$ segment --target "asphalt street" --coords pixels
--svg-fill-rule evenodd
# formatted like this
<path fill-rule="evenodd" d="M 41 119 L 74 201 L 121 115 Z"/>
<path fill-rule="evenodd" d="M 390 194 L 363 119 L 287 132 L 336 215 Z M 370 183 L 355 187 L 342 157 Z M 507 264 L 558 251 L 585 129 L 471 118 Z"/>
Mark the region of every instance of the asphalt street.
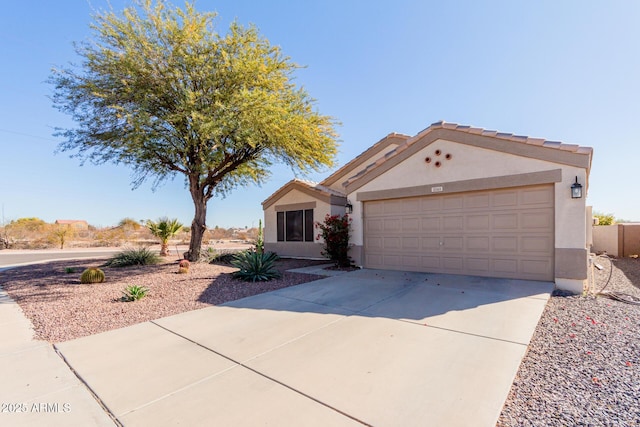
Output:
<path fill-rule="evenodd" d="M 96 248 L 94 249 L 79 249 L 57 250 L 0 250 L 0 269 L 2 268 L 61 260 L 95 258 L 107 258 L 111 256 L 116 252 L 120 251 L 122 248 Z"/>

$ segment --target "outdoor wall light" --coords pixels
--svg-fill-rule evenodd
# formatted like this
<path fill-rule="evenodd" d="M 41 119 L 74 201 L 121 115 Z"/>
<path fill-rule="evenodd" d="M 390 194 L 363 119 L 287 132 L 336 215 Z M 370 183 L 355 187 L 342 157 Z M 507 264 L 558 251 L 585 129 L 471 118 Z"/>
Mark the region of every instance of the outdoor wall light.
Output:
<path fill-rule="evenodd" d="M 571 189 L 571 197 L 575 199 L 578 198 L 582 198 L 582 185 L 578 183 L 578 178 L 576 175 L 575 183 L 572 184 Z"/>
<path fill-rule="evenodd" d="M 347 199 L 345 206 L 347 215 L 348 214 L 352 214 L 353 210 L 353 206 L 349 200 Z"/>

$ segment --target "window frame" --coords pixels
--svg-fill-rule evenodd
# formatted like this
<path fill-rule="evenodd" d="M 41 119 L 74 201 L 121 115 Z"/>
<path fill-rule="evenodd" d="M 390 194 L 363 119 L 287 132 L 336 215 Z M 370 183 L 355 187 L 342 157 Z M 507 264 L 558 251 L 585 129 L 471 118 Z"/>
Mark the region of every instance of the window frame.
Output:
<path fill-rule="evenodd" d="M 276 211 L 276 238 L 277 242 L 314 242 L 314 230 L 315 226 L 314 219 L 314 209 L 294 209 L 290 210 Z"/>

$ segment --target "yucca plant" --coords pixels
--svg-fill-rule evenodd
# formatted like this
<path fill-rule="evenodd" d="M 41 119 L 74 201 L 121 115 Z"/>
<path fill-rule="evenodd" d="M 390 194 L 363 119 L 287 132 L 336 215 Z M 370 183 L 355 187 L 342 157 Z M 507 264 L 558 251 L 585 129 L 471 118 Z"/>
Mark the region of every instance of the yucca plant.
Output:
<path fill-rule="evenodd" d="M 115 255 L 104 264 L 105 266 L 114 267 L 123 267 L 137 265 L 153 265 L 159 263 L 160 259 L 158 255 L 147 248 L 140 248 L 138 249 L 127 249 Z"/>
<path fill-rule="evenodd" d="M 121 298 L 122 301 L 129 302 L 139 300 L 146 296 L 149 290 L 147 288 L 137 285 L 130 285 L 123 290 L 123 295 Z"/>
<path fill-rule="evenodd" d="M 204 250 L 201 255 L 201 261 L 207 263 L 211 264 L 218 263 L 230 264 L 232 259 L 239 252 L 235 250 L 216 249 L 212 248 L 207 248 L 205 252 Z"/>
<path fill-rule="evenodd" d="M 81 283 L 84 284 L 102 283 L 105 279 L 105 275 L 103 271 L 98 268 L 92 267 L 84 270 L 80 278 Z"/>
<path fill-rule="evenodd" d="M 252 251 L 245 251 L 236 254 L 231 261 L 231 265 L 239 269 L 239 271 L 233 273 L 233 277 L 241 280 L 254 282 L 259 281 L 268 281 L 281 276 L 275 266 L 278 256 L 272 252 L 265 253 Z"/>
<path fill-rule="evenodd" d="M 153 235 L 161 239 L 161 247 L 160 256 L 168 256 L 168 245 L 169 239 L 179 232 L 183 226 L 177 219 L 170 219 L 166 217 L 162 217 L 156 222 L 149 220 L 145 223 Z"/>

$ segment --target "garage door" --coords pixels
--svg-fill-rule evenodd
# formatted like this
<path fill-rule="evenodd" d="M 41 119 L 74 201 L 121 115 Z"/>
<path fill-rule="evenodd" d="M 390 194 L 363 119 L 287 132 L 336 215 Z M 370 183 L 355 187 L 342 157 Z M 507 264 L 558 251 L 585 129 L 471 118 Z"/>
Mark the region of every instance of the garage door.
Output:
<path fill-rule="evenodd" d="M 554 236 L 554 192 L 553 185 L 534 186 L 443 195 L 435 195 L 364 202 L 364 265 L 369 268 L 431 272 L 540 280 L 553 280 Z"/>

